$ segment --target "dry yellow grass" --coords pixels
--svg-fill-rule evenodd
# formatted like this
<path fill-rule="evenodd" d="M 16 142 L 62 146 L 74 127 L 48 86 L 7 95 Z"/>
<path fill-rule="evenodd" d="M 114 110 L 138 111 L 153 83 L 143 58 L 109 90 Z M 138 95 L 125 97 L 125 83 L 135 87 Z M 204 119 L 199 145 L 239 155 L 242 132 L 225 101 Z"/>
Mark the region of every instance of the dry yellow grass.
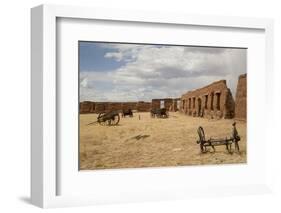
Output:
<path fill-rule="evenodd" d="M 218 120 L 210 120 L 203 118 L 196 118 L 184 115 L 177 112 L 174 113 L 170 112 L 170 117 L 167 119 L 150 118 L 150 113 L 135 113 L 133 118 L 126 117 L 121 119 L 118 126 L 86 125 L 96 120 L 97 114 L 84 114 L 80 115 L 80 170 L 124 168 L 156 167 L 171 166 L 217 164 L 240 163 L 246 163 L 246 123 L 241 121 L 237 121 L 237 129 L 242 140 L 239 143 L 240 149 L 240 153 L 236 153 L 230 154 L 226 151 L 225 146 L 216 146 L 216 152 L 200 153 L 199 146 L 196 142 L 198 139 L 197 130 L 198 126 L 202 126 L 205 130 L 206 138 L 213 137 L 213 138 L 231 136 L 233 120 L 228 120 L 224 119 Z"/>

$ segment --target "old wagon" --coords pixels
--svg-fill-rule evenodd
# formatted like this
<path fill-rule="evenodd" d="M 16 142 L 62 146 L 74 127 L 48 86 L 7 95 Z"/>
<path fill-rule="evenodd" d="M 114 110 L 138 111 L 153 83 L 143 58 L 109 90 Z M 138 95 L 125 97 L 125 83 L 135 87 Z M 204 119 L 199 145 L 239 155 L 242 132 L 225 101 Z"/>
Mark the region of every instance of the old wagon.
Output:
<path fill-rule="evenodd" d="M 168 110 L 166 108 L 162 108 L 160 109 L 152 109 L 151 112 L 151 117 L 153 118 L 157 117 L 158 118 L 168 118 L 169 116 Z"/>
<path fill-rule="evenodd" d="M 92 122 L 87 125 L 89 125 L 97 123 L 101 125 L 106 125 L 110 126 L 117 125 L 119 123 L 120 119 L 119 111 L 115 110 L 117 111 L 104 112 L 100 113 L 97 118 L 97 121 Z"/>
<path fill-rule="evenodd" d="M 240 151 L 238 142 L 240 141 L 240 137 L 236 128 L 236 124 L 235 122 L 232 124 L 233 126 L 232 136 L 228 138 L 229 137 L 221 138 L 211 138 L 207 140 L 206 141 L 205 134 L 203 127 L 199 126 L 198 130 L 197 130 L 199 138 L 198 142 L 196 143 L 200 145 L 200 149 L 201 153 L 205 153 L 208 151 L 207 147 L 212 147 L 213 151 L 215 151 L 215 146 L 219 146 L 224 145 L 226 146 L 226 150 L 230 153 L 232 153 L 232 144 L 236 145 L 235 146 L 235 150 L 239 152 Z"/>
<path fill-rule="evenodd" d="M 123 109 L 122 112 L 122 117 L 127 117 L 125 116 L 133 117 L 133 113 L 132 109 Z"/>

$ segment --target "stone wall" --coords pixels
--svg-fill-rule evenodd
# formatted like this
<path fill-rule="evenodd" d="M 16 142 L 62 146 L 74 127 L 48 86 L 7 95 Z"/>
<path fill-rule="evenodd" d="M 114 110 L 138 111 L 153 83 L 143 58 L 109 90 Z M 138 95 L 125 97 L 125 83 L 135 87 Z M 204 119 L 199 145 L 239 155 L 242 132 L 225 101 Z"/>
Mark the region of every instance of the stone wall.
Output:
<path fill-rule="evenodd" d="M 79 106 L 80 110 L 80 113 L 91 113 L 95 111 L 95 104 L 94 102 L 86 101 L 84 102 L 80 102 Z"/>
<path fill-rule="evenodd" d="M 235 104 L 235 118 L 241 120 L 246 120 L 247 118 L 247 74 L 242 74 L 244 75 L 240 75 L 238 81 L 236 93 Z"/>
<path fill-rule="evenodd" d="M 109 107 L 109 104 L 106 102 L 92 102 L 95 103 L 95 109 L 93 111 L 89 112 L 86 113 L 100 113 L 106 111 L 108 111 Z M 81 114 L 81 111 L 80 112 Z"/>
<path fill-rule="evenodd" d="M 180 111 L 188 115 L 197 117 L 218 118 L 216 119 L 223 118 L 234 118 L 235 104 L 230 90 L 227 86 L 225 80 L 221 80 L 213 83 L 202 88 L 197 89 L 193 91 L 190 91 L 184 94 L 181 98 Z"/>
<path fill-rule="evenodd" d="M 152 105 L 151 103 L 152 107 L 151 105 L 152 109 L 160 109 L 160 103 L 161 99 L 152 99 Z"/>
<path fill-rule="evenodd" d="M 143 112 L 146 112 L 150 111 L 151 107 L 151 102 L 106 102 L 99 102 L 83 101 L 85 102 L 80 102 L 80 112 L 81 114 L 86 113 L 99 113 L 108 111 L 119 110 L 125 110 L 129 109 L 136 110 Z"/>
<path fill-rule="evenodd" d="M 169 111 L 175 112 L 179 111 L 180 103 L 181 98 L 180 100 L 180 98 L 176 98 L 174 99 L 173 100 L 172 105 L 170 107 Z"/>
<path fill-rule="evenodd" d="M 130 109 L 133 110 L 137 110 L 137 106 L 138 102 L 122 102 L 122 109 L 126 110 Z"/>
<path fill-rule="evenodd" d="M 177 111 L 178 109 L 177 104 L 177 100 L 181 100 L 179 99 L 166 98 L 164 99 L 154 99 L 150 102 L 138 101 L 140 102 L 97 102 L 85 101 L 80 103 L 80 113 L 99 113 L 107 111 L 119 110 L 128 109 L 136 110 L 140 112 L 149 112 L 152 108 L 155 109 L 160 109 L 161 105 L 160 107 L 161 102 L 163 102 L 163 107 L 171 111 Z"/>
<path fill-rule="evenodd" d="M 173 103 L 173 99 L 171 98 L 165 98 L 164 100 L 163 98 L 164 104 L 164 108 L 169 110 L 171 107 Z"/>
<path fill-rule="evenodd" d="M 147 112 L 151 110 L 151 102 L 145 102 L 141 101 L 137 103 L 137 111 L 142 112 Z"/>
<path fill-rule="evenodd" d="M 164 98 L 162 99 L 152 99 L 151 106 L 152 109 L 156 109 L 165 108 L 169 110 L 170 111 L 177 111 L 178 109 L 177 105 L 177 101 L 181 99 L 179 98 L 174 98 L 176 99 L 170 98 Z M 162 102 L 162 107 L 161 105 Z"/>

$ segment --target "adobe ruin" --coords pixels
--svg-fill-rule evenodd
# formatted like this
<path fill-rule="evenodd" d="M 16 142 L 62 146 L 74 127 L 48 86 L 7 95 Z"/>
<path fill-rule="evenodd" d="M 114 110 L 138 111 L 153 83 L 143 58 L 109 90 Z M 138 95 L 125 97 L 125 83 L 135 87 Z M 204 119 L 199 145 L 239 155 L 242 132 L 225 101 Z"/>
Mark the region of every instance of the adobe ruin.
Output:
<path fill-rule="evenodd" d="M 198 117 L 215 118 L 219 119 L 220 118 L 233 118 L 235 109 L 235 103 L 230 90 L 227 86 L 225 80 L 221 80 L 216 82 L 215 82 L 204 87 L 191 91 L 189 91 L 183 95 L 182 94 L 181 100 L 181 104 L 180 111 L 190 116 Z"/>
<path fill-rule="evenodd" d="M 139 111 L 140 112 L 146 112 L 150 111 L 151 107 L 151 103 L 149 102 L 140 101 L 138 102 L 101 102 L 83 101 L 85 102 L 80 102 L 80 106 L 79 106 L 81 115 L 82 114 L 87 113 L 100 113 L 105 111 L 122 110 L 126 110 L 130 109 Z"/>
<path fill-rule="evenodd" d="M 236 93 L 235 102 L 235 118 L 239 120 L 246 120 L 247 118 L 247 74 L 242 74 L 244 75 L 240 75 L 238 80 Z"/>
<path fill-rule="evenodd" d="M 179 111 L 187 115 L 197 117 L 215 118 L 218 119 L 222 118 L 229 119 L 234 118 L 241 120 L 246 120 L 247 114 L 247 74 L 239 75 L 236 94 L 236 100 L 234 101 L 232 94 L 226 83 L 226 80 L 222 80 L 214 82 L 204 87 L 191 91 L 189 91 L 181 96 L 181 98 L 172 98 L 154 99 L 150 102 L 138 101 L 140 102 L 99 102 L 85 101 L 80 103 L 80 113 L 100 113 L 105 111 L 120 110 L 125 110 L 129 109 L 136 110 L 140 112 L 148 112 L 152 109 L 156 109 L 165 108 L 170 111 L 174 112 Z"/>
<path fill-rule="evenodd" d="M 180 98 L 166 98 L 162 99 L 152 99 L 151 108 L 154 109 L 166 108 L 167 109 L 170 111 L 171 111 L 175 112 L 179 110 L 179 107 L 180 103 L 179 105 Z"/>
<path fill-rule="evenodd" d="M 151 102 L 149 102 L 139 101 L 136 106 L 136 110 L 139 112 L 149 112 L 151 109 Z"/>
<path fill-rule="evenodd" d="M 180 107 L 180 104 L 181 98 L 177 98 L 173 99 L 172 105 L 170 107 L 169 111 L 175 112 L 179 111 Z"/>
<path fill-rule="evenodd" d="M 172 102 L 172 98 L 167 98 L 163 99 L 152 99 L 152 109 L 157 109 L 164 108 L 169 109 L 172 104 L 173 100 Z"/>
<path fill-rule="evenodd" d="M 178 111 L 179 109 L 179 102 L 180 98 L 173 99 L 171 98 L 165 98 L 163 99 L 154 99 L 153 98 L 151 102 L 140 101 L 136 102 L 96 102 L 88 101 L 80 102 L 79 109 L 80 107 L 80 112 L 81 114 L 88 113 L 100 113 L 105 111 L 120 110 L 126 110 L 130 109 L 132 110 L 136 110 L 140 112 L 148 112 L 152 109 L 156 109 L 165 108 L 169 110 L 170 111 Z"/>
<path fill-rule="evenodd" d="M 79 107 L 80 114 L 81 113 L 94 113 L 95 111 L 96 106 L 94 102 L 88 101 L 83 101 L 85 102 L 80 102 Z"/>

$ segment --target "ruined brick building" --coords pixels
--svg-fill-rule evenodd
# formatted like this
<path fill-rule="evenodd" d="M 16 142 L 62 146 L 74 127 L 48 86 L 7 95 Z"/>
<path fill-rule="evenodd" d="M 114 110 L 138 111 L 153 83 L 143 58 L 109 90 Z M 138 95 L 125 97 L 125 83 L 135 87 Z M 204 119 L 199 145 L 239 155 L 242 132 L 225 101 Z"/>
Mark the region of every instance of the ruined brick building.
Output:
<path fill-rule="evenodd" d="M 247 74 L 239 75 L 235 101 L 229 88 L 228 88 L 225 80 L 218 81 L 201 88 L 192 91 L 188 91 L 179 98 L 174 98 L 154 99 L 150 102 L 138 101 L 140 102 L 97 102 L 85 101 L 80 103 L 80 113 L 98 113 L 106 111 L 129 109 L 136 110 L 140 112 L 148 112 L 152 109 L 166 108 L 170 111 L 180 111 L 180 112 L 190 116 L 213 118 L 219 119 L 220 118 L 235 118 L 241 120 L 246 120 L 247 112 Z"/>
<path fill-rule="evenodd" d="M 239 76 L 237 87 L 235 101 L 235 118 L 241 120 L 246 120 L 247 118 L 247 74 L 244 74 Z"/>
<path fill-rule="evenodd" d="M 163 108 L 165 105 L 168 106 L 171 104 L 171 99 L 165 99 L 167 100 L 163 99 L 152 99 L 151 106 L 152 109 L 157 109 L 161 108 L 161 104 Z"/>
<path fill-rule="evenodd" d="M 181 99 L 179 98 L 174 98 L 171 106 L 170 107 L 169 111 L 176 112 L 180 110 L 180 103 Z"/>
<path fill-rule="evenodd" d="M 212 118 L 233 118 L 235 109 L 235 103 L 230 90 L 227 86 L 225 80 L 221 80 L 208 85 L 202 88 L 197 89 L 186 93 L 181 97 L 181 107 L 180 111 L 190 116 L 194 116 Z"/>
<path fill-rule="evenodd" d="M 152 99 L 151 106 L 152 109 L 156 109 L 165 108 L 169 110 L 169 111 L 173 111 L 174 112 L 178 111 L 179 107 L 179 104 L 180 98 L 166 98 L 162 99 Z"/>
<path fill-rule="evenodd" d="M 80 107 L 79 105 L 80 111 L 80 113 L 100 113 L 105 111 L 120 110 L 125 110 L 129 109 L 136 110 L 140 112 L 146 112 L 150 111 L 151 107 L 151 103 L 149 102 L 145 102 L 141 101 L 137 102 L 101 102 L 83 101 L 85 102 L 80 102 Z"/>
<path fill-rule="evenodd" d="M 80 101 L 79 110 L 81 114 L 86 113 L 98 113 L 106 111 L 119 110 L 124 110 L 129 109 L 136 110 L 140 112 L 148 112 L 152 109 L 156 109 L 165 108 L 169 110 L 170 111 L 178 111 L 179 109 L 179 103 L 180 99 L 164 98 L 166 99 L 154 99 L 153 98 L 151 102 L 137 101 L 139 102 L 99 102 L 87 101 L 81 102 Z"/>

